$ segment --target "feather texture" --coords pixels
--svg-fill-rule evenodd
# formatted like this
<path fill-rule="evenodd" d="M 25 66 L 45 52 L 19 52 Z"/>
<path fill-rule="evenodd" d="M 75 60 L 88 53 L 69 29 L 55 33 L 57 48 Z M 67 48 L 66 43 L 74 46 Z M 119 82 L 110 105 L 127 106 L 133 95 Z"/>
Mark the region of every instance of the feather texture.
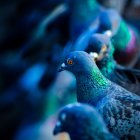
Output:
<path fill-rule="evenodd" d="M 120 138 L 131 137 L 135 137 L 137 140 L 139 135 L 140 137 L 140 97 L 130 92 L 110 81 L 103 76 L 96 65 L 92 58 L 86 52 L 78 51 L 74 51 L 76 52 L 72 52 L 66 57 L 65 64 L 62 68 L 71 72 L 76 76 L 77 84 L 77 98 L 78 102 L 87 103 L 95 107 L 102 115 L 110 131 Z M 74 62 L 71 66 L 66 61 L 70 59 Z"/>

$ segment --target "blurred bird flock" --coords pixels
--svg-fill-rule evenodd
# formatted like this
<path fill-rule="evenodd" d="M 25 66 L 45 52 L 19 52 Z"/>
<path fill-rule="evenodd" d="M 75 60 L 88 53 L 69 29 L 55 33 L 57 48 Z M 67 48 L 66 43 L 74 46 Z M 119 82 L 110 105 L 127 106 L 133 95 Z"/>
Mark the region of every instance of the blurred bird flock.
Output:
<path fill-rule="evenodd" d="M 0 4 L 0 93 L 0 140 L 113 140 L 117 139 L 140 140 L 140 49 L 140 0 L 39 0 L 29 1 L 23 0 L 15 1 L 2 0 Z M 86 75 L 92 68 L 95 69 L 91 75 L 91 79 Z M 55 129 L 62 125 L 64 131 Z M 125 122 L 120 126 L 119 121 Z M 97 98 L 100 92 L 104 93 Z M 53 133 L 59 133 L 54 137 Z M 77 68 L 73 67 L 74 62 Z M 107 84 L 107 89 L 103 86 Z M 62 72 L 57 72 L 61 69 Z M 78 101 L 82 104 L 77 104 Z M 114 114 L 111 114 L 112 109 Z"/>

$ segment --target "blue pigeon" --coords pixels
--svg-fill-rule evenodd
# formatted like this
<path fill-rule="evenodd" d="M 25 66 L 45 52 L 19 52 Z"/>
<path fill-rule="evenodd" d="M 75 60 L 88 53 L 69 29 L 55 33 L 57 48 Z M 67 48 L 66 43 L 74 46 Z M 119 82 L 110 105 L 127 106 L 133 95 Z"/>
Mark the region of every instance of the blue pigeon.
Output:
<path fill-rule="evenodd" d="M 137 94 L 140 94 L 140 71 L 135 69 L 129 68 L 124 67 L 118 64 L 117 63 L 114 59 L 113 55 L 114 53 L 114 47 L 111 42 L 109 37 L 107 35 L 99 34 L 93 34 L 89 41 L 89 43 L 85 51 L 87 52 L 91 52 L 93 51 L 100 54 L 99 55 L 98 58 L 94 58 L 96 59 L 96 63 L 98 67 L 104 76 L 110 80 L 122 86 L 128 90 Z M 101 53 L 101 49 L 102 51 L 105 46 L 106 51 L 105 49 L 104 52 Z M 93 54 L 92 52 L 91 54 Z"/>
<path fill-rule="evenodd" d="M 58 134 L 62 132 L 67 132 L 70 136 L 71 140 L 116 140 L 116 139 L 108 130 L 102 118 L 101 117 L 94 108 L 88 105 L 79 103 L 73 103 L 75 104 L 70 104 L 61 109 L 61 110 L 59 113 L 58 119 L 53 132 L 55 136 L 57 134 Z"/>
<path fill-rule="evenodd" d="M 140 44 L 138 31 L 133 27 L 126 23 L 122 17 L 117 13 L 117 11 L 110 9 L 111 10 L 106 10 L 102 11 L 99 17 L 99 21 L 100 21 L 98 29 L 99 29 L 98 32 L 101 33 L 105 33 L 105 32 L 110 30 L 111 32 L 112 33 L 108 35 L 111 37 L 111 40 L 115 48 L 115 59 L 116 59 L 118 63 L 128 66 L 132 67 L 137 63 L 135 62 L 139 61 L 139 56 Z M 107 18 L 104 18 L 105 17 Z"/>
<path fill-rule="evenodd" d="M 61 66 L 59 71 L 63 70 L 67 70 L 71 72 L 75 75 L 77 82 L 77 98 L 78 102 L 85 103 L 89 104 L 95 107 L 101 114 L 104 119 L 105 122 L 110 131 L 115 135 L 120 138 L 126 138 L 133 137 L 137 139 L 139 139 L 140 135 L 140 97 L 128 91 L 105 78 L 100 71 L 93 60 L 93 59 L 88 53 L 81 51 L 75 51 L 68 54 L 63 63 Z"/>
<path fill-rule="evenodd" d="M 121 20 L 120 17 L 116 11 L 111 9 L 102 9 L 98 15 L 98 22 L 97 26 L 93 25 L 91 26 L 80 35 L 79 36 L 75 42 L 74 45 L 73 50 L 78 51 L 84 51 L 86 48 L 90 38 L 91 38 L 92 34 L 96 33 L 100 33 L 108 35 L 110 38 L 116 34 L 118 30 L 120 23 Z M 105 17 L 107 18 L 104 18 Z"/>
<path fill-rule="evenodd" d="M 81 2 L 79 6 L 76 3 L 74 7 L 76 9 L 72 11 L 73 14 L 76 18 L 71 22 L 78 22 L 76 28 L 75 26 L 75 29 L 73 24 L 71 25 L 73 30 L 73 31 L 72 37 L 75 38 L 75 44 L 73 48 L 74 51 L 80 50 L 81 52 L 85 48 L 88 41 L 90 37 L 91 30 L 95 33 L 101 33 L 106 34 L 110 37 L 113 44 L 115 48 L 114 56 L 118 63 L 121 64 L 131 67 L 135 66 L 136 63 L 139 62 L 139 56 L 140 44 L 138 31 L 133 27 L 127 24 L 121 16 L 115 10 L 102 8 L 100 5 L 95 2 L 92 2 L 97 6 L 90 5 L 94 7 L 93 9 L 99 12 L 94 12 L 93 16 L 89 13 L 93 13 L 90 11 L 89 3 L 90 3 L 88 0 L 84 2 Z M 83 20 L 79 17 L 84 13 L 84 15 L 89 15 L 84 19 Z M 84 9 L 85 9 L 82 13 L 81 11 L 82 7 Z M 77 32 L 76 38 L 73 34 L 75 33 L 76 34 Z M 79 7 L 81 8 L 78 12 L 77 12 Z M 91 20 L 87 20 L 88 17 Z M 77 16 L 76 12 L 79 15 Z M 83 45 L 78 45 L 81 44 Z M 88 2 L 88 6 L 87 5 Z"/>

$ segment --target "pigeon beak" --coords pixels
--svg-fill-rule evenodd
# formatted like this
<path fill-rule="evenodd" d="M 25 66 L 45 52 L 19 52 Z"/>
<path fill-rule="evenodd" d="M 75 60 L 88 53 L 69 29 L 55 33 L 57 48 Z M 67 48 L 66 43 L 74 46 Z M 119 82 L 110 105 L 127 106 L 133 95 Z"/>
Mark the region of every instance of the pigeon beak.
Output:
<path fill-rule="evenodd" d="M 62 63 L 62 64 L 58 70 L 58 72 L 64 71 L 66 67 L 65 63 Z"/>
<path fill-rule="evenodd" d="M 58 121 L 55 126 L 55 127 L 53 131 L 53 135 L 56 135 L 60 133 L 61 131 L 62 133 L 61 126 L 61 122 Z"/>

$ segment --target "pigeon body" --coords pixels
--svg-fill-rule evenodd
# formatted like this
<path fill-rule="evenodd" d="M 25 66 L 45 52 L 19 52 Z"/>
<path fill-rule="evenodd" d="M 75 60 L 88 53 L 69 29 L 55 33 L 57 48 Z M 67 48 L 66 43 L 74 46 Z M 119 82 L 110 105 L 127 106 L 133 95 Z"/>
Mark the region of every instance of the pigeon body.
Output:
<path fill-rule="evenodd" d="M 71 140 L 116 140 L 116 138 L 111 134 L 110 133 L 106 127 L 106 126 L 103 120 L 96 110 L 90 106 L 85 104 L 76 103 L 65 106 L 60 112 L 58 118 L 58 120 L 54 129 L 54 134 L 57 134 L 63 132 L 67 132 L 70 136 Z"/>
<path fill-rule="evenodd" d="M 114 47 L 111 42 L 108 36 L 100 34 L 94 34 L 89 41 L 88 47 L 87 47 L 85 51 L 90 52 L 94 51 L 98 53 L 99 53 L 102 48 L 102 47 L 106 46 L 107 48 L 107 49 L 102 59 L 101 60 L 97 60 L 96 63 L 98 67 L 104 76 L 108 79 L 118 84 L 126 89 L 139 95 L 140 93 L 140 71 L 135 69 L 130 68 L 126 68 L 118 64 L 117 63 L 114 59 L 113 55 L 114 53 Z"/>
<path fill-rule="evenodd" d="M 90 37 L 88 31 L 88 29 L 90 33 L 92 29 L 94 33 L 102 33 L 107 34 L 111 39 L 111 41 L 114 46 L 115 50 L 114 55 L 115 53 L 115 61 L 116 59 L 119 64 L 125 65 L 130 67 L 134 67 L 139 58 L 140 47 L 139 36 L 138 31 L 133 27 L 127 24 L 121 17 L 114 9 L 107 9 L 103 8 L 98 4 L 93 3 L 96 5 L 91 11 L 89 5 L 85 6 L 87 3 L 91 3 L 87 0 L 85 1 L 80 3 L 81 7 L 77 4 L 74 4 L 77 2 L 72 2 L 74 6 L 73 8 L 72 6 L 72 14 L 75 18 L 74 19 L 72 15 L 71 18 L 71 23 L 76 22 L 76 26 L 75 24 L 71 24 L 72 32 L 72 40 L 76 41 L 75 45 L 73 49 L 74 51 L 78 50 L 82 51 L 83 47 L 80 50 L 78 46 L 76 45 L 81 43 L 87 44 L 84 42 L 88 42 L 88 41 Z M 75 11 L 78 11 L 79 7 L 80 7 L 79 13 Z M 80 16 L 83 14 L 85 16 Z M 110 32 L 108 35 L 108 30 Z M 84 6 L 87 8 L 83 8 Z M 83 33 L 85 33 L 84 35 L 83 37 Z M 76 36 L 73 34 L 77 34 Z M 89 13 L 90 10 L 90 15 Z"/>
<path fill-rule="evenodd" d="M 136 32 L 130 27 L 129 26 L 127 30 L 124 29 L 128 27 L 124 27 L 127 26 L 126 24 L 122 22 L 117 34 L 112 38 L 112 43 L 117 47 L 118 45 L 119 48 L 120 45 L 120 48 L 116 49 L 118 48 L 116 48 L 115 57 L 118 62 L 118 63 L 128 66 L 126 65 L 133 67 L 136 63 L 138 60 L 139 56 L 140 44 L 138 36 Z M 124 39 L 127 37 L 128 37 L 126 41 L 126 43 Z M 124 35 L 123 36 L 123 31 L 125 30 Z M 120 57 L 117 55 L 120 54 Z M 123 40 L 121 39 L 124 38 Z M 122 35 L 121 33 L 122 31 Z M 123 48 L 124 47 L 126 48 Z"/>
<path fill-rule="evenodd" d="M 139 55 L 140 46 L 139 37 L 138 33 L 135 28 L 127 24 L 120 16 L 117 12 L 117 11 L 111 9 L 109 10 L 105 10 L 101 12 L 100 17 L 100 23 L 99 27 L 98 32 L 104 32 L 108 30 L 112 31 L 111 40 L 115 48 L 115 58 L 119 64 L 122 64 L 128 66 L 134 66 L 137 61 L 138 61 Z M 107 18 L 104 18 L 105 17 Z"/>
<path fill-rule="evenodd" d="M 76 52 L 71 52 L 66 58 L 64 63 L 62 64 L 61 69 L 70 71 L 71 72 L 75 75 L 77 82 L 77 98 L 78 102 L 91 104 L 92 106 L 96 107 L 96 108 L 102 115 L 106 124 L 112 133 L 113 132 L 117 137 L 121 138 L 130 137 L 135 137 L 137 140 L 137 136 L 140 136 L 140 97 L 130 92 L 110 81 L 103 76 L 96 65 L 91 56 L 89 56 L 86 52 L 78 51 L 74 51 Z"/>

